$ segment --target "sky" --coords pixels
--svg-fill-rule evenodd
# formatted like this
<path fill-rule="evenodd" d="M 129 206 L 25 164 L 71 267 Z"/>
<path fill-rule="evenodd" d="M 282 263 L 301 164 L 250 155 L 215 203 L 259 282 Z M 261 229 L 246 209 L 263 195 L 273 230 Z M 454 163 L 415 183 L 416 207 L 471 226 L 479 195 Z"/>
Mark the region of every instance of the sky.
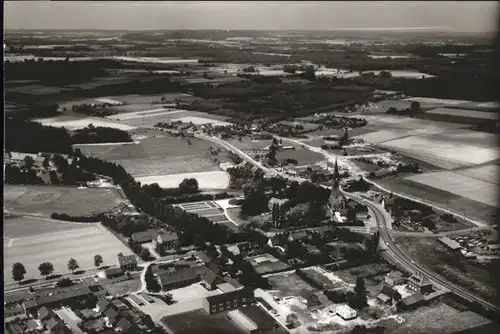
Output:
<path fill-rule="evenodd" d="M 341 2 L 321 1 L 290 1 L 286 2 L 268 1 L 237 1 L 233 2 L 211 1 L 168 1 L 114 2 L 98 1 L 94 2 L 74 1 L 4 1 L 4 29 L 95 29 L 118 30 L 162 30 L 191 29 L 272 30 L 386 30 L 434 30 L 456 32 L 487 32 L 496 31 L 499 5 L 496 1 L 350 1 Z"/>

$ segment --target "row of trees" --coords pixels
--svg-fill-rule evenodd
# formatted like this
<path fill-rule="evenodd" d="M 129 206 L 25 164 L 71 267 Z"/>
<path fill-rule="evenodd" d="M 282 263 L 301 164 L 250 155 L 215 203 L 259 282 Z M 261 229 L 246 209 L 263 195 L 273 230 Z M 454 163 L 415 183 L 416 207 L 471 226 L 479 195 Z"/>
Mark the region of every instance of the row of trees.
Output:
<path fill-rule="evenodd" d="M 16 281 L 20 282 L 24 279 L 27 272 L 25 266 L 21 263 L 18 262 L 13 264 L 12 269 L 12 278 Z M 54 265 L 50 262 L 44 262 L 39 265 L 38 269 L 41 276 L 47 277 L 52 274 L 54 270 Z M 80 268 L 80 267 L 76 259 L 72 258 L 68 262 L 67 267 L 72 273 L 76 270 Z M 94 265 L 98 268 L 103 263 L 103 259 L 101 255 L 94 255 Z"/>

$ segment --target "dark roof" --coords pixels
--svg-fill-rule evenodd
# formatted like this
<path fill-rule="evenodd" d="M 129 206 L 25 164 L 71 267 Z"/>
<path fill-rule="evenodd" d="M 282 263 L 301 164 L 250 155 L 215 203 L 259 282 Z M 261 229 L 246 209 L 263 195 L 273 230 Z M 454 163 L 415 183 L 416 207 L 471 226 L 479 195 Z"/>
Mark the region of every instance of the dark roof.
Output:
<path fill-rule="evenodd" d="M 174 241 L 178 240 L 179 239 L 177 233 L 168 231 L 162 231 L 158 233 L 158 237 L 161 237 L 161 242 Z"/>
<path fill-rule="evenodd" d="M 230 284 L 235 288 L 238 289 L 244 286 L 240 284 L 238 280 L 234 279 L 235 278 L 228 277 L 227 279 L 226 277 L 226 282 Z"/>
<path fill-rule="evenodd" d="M 196 268 L 190 268 L 184 268 L 174 271 L 165 271 L 162 273 L 158 274 L 160 281 L 162 285 L 189 280 L 198 277 L 202 275 L 202 272 Z"/>
<path fill-rule="evenodd" d="M 116 319 L 119 315 L 118 311 L 115 310 L 114 307 L 110 307 L 106 310 L 105 315 L 110 321 L 116 320 Z"/>
<path fill-rule="evenodd" d="M 228 300 L 240 297 L 253 298 L 254 294 L 252 289 L 246 288 L 242 289 L 240 289 L 217 295 L 211 296 L 206 297 L 206 300 L 210 303 L 215 303 L 224 302 Z"/>
<path fill-rule="evenodd" d="M 394 298 L 394 295 L 398 294 L 398 292 L 389 286 L 388 285 L 384 285 L 381 290 L 380 293 L 388 296 L 392 298 Z"/>
<path fill-rule="evenodd" d="M 97 303 L 97 305 L 102 312 L 104 312 L 110 305 L 109 301 L 104 298 L 100 298 Z"/>
<path fill-rule="evenodd" d="M 115 299 L 111 301 L 112 305 L 116 307 L 118 309 L 126 309 L 129 307 L 124 303 L 123 302 L 123 301 L 119 299 Z"/>
<path fill-rule="evenodd" d="M 442 237 L 438 238 L 438 240 L 450 248 L 450 249 L 455 250 L 463 248 L 459 243 L 453 240 L 446 237 Z"/>
<path fill-rule="evenodd" d="M 404 305 L 409 306 L 417 303 L 422 301 L 424 299 L 423 295 L 419 292 L 405 298 L 401 301 Z"/>
<path fill-rule="evenodd" d="M 86 286 L 82 284 L 78 284 L 71 287 L 65 288 L 54 289 L 50 289 L 44 292 L 44 295 L 38 294 L 38 300 L 32 300 L 25 302 L 25 307 L 30 308 L 36 306 L 41 306 L 52 303 L 83 296 L 92 294 L 92 291 Z"/>
<path fill-rule="evenodd" d="M 143 239 L 141 238 L 147 237 L 151 239 L 155 238 L 158 234 L 160 230 L 158 229 L 149 229 L 145 231 L 136 232 L 131 235 L 131 238 L 134 240 Z"/>
<path fill-rule="evenodd" d="M 106 276 L 112 276 L 119 275 L 123 274 L 123 270 L 119 267 L 115 268 L 106 269 L 105 272 Z"/>
<path fill-rule="evenodd" d="M 206 270 L 208 271 L 203 275 L 203 279 L 206 283 L 210 284 L 214 284 L 217 279 L 217 275 L 210 270 Z"/>
<path fill-rule="evenodd" d="M 123 332 L 128 332 L 132 326 L 132 325 L 127 319 L 123 318 L 115 325 L 120 328 Z"/>
<path fill-rule="evenodd" d="M 206 263 L 209 263 L 213 261 L 205 252 L 200 251 L 196 253 L 196 256 L 202 261 Z"/>
<path fill-rule="evenodd" d="M 47 329 L 51 330 L 58 326 L 62 326 L 63 324 L 62 322 L 53 316 L 47 320 L 44 325 L 48 328 Z"/>
<path fill-rule="evenodd" d="M 308 299 L 314 296 L 317 297 L 314 293 L 315 292 L 313 292 L 309 290 L 303 289 L 299 292 L 299 296 L 305 299 Z"/>
<path fill-rule="evenodd" d="M 133 264 L 137 264 L 137 261 L 135 255 L 129 255 L 127 256 L 118 256 L 118 258 L 120 266 L 123 266 Z"/>

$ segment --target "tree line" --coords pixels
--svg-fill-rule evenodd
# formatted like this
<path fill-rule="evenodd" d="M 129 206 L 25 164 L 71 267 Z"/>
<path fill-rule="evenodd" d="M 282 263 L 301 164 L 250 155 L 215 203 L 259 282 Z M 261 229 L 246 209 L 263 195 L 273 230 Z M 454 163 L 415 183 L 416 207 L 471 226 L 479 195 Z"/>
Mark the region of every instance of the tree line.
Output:
<path fill-rule="evenodd" d="M 12 269 L 12 278 L 19 283 L 24 279 L 27 272 L 25 266 L 21 263 L 18 262 L 13 264 Z M 50 262 L 44 262 L 39 265 L 38 269 L 41 276 L 48 278 L 54 271 L 54 265 Z M 73 274 L 76 270 L 80 268 L 80 267 L 76 259 L 72 258 L 68 262 L 67 267 Z M 102 256 L 97 253 L 94 257 L 94 266 L 98 269 L 103 262 Z"/>

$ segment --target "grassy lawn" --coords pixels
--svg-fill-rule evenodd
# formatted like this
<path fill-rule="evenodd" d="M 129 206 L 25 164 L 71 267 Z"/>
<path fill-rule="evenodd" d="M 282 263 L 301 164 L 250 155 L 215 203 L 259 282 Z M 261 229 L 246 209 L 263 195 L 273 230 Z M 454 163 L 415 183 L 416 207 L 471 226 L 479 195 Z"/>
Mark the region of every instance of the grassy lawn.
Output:
<path fill-rule="evenodd" d="M 325 160 L 323 155 L 309 150 L 300 148 L 296 148 L 295 150 L 285 150 L 277 152 L 277 159 L 281 161 L 285 159 L 297 159 L 298 165 L 302 165 L 313 164 L 317 162 Z"/>
<path fill-rule="evenodd" d="M 239 208 L 228 208 L 226 212 L 230 219 L 236 223 L 238 225 L 242 225 L 247 223 L 249 222 L 245 220 L 239 216 L 240 212 L 241 212 L 241 208 L 237 207 Z"/>
<path fill-rule="evenodd" d="M 498 276 L 498 261 L 486 265 L 478 264 L 452 253 L 435 238 L 424 238 L 398 237 L 397 240 L 408 252 L 413 257 L 421 264 L 434 271 L 454 283 L 461 286 L 491 302 L 499 304 L 495 297 L 496 280 Z"/>
<path fill-rule="evenodd" d="M 298 296 L 300 291 L 304 289 L 311 291 L 315 291 L 315 289 L 303 280 L 295 273 L 289 273 L 291 274 L 275 275 L 268 277 L 268 279 L 273 288 L 279 290 L 279 293 L 282 297 L 287 296 Z"/>
<path fill-rule="evenodd" d="M 352 161 L 361 169 L 366 172 L 374 172 L 378 170 L 379 168 L 380 167 L 376 164 L 372 164 L 357 160 L 353 159 Z"/>
<path fill-rule="evenodd" d="M 165 317 L 160 321 L 164 324 L 173 332 L 177 334 L 190 334 L 194 333 L 201 334 L 211 334 L 215 333 L 222 334 L 241 334 L 245 332 L 234 324 L 224 316 L 216 316 L 218 315 L 211 316 L 207 314 L 202 310 L 195 310 L 170 316 Z"/>

